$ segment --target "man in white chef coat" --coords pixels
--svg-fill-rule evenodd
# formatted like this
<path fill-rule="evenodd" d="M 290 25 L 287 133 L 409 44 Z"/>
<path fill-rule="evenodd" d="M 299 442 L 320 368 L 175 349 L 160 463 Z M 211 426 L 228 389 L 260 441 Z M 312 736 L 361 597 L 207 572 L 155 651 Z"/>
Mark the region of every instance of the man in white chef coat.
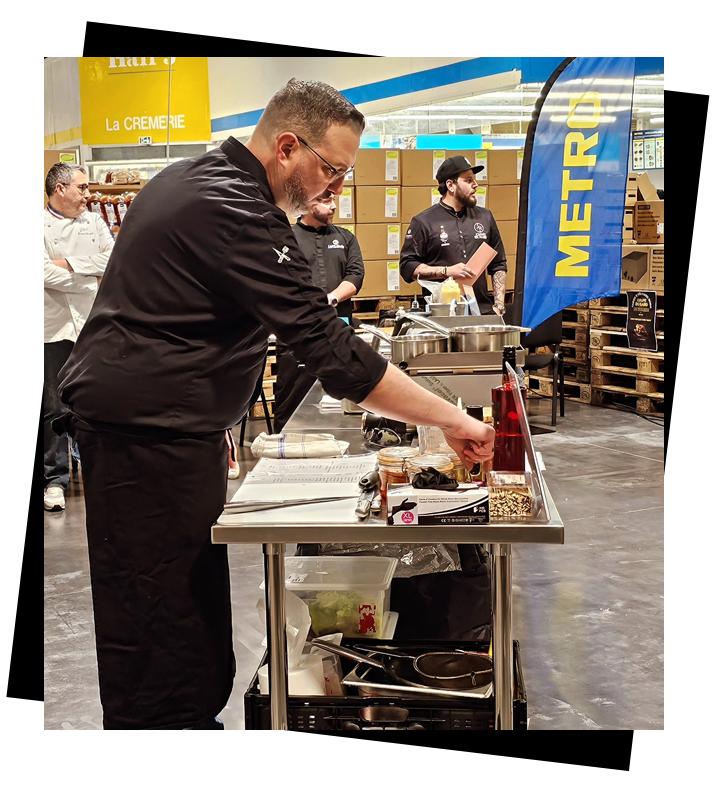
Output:
<path fill-rule="evenodd" d="M 113 246 L 113 238 L 102 216 L 87 211 L 89 187 L 85 168 L 69 163 L 56 163 L 47 172 L 45 186 L 49 201 L 44 213 L 44 373 L 43 396 L 44 470 L 44 508 L 50 512 L 65 509 L 65 492 L 69 483 L 68 435 L 57 436 L 52 430 L 51 420 L 67 410 L 57 395 L 58 373 L 68 358 L 90 311 Z"/>

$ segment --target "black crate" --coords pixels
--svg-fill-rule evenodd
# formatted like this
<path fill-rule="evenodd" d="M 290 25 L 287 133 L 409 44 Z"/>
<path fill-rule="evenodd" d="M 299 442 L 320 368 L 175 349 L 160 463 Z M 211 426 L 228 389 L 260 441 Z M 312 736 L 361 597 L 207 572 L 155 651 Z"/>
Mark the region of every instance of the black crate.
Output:
<path fill-rule="evenodd" d="M 477 730 L 494 730 L 494 697 L 482 700 L 454 697 L 426 697 L 402 696 L 393 691 L 387 695 L 328 697 L 288 697 L 288 729 L 294 731 L 328 732 L 373 729 Z M 259 693 L 258 678 L 256 673 L 244 697 L 245 715 L 245 730 L 271 730 L 269 697 Z M 520 657 L 520 644 L 514 640 L 514 668 L 516 697 L 514 701 L 513 720 L 515 730 L 527 730 L 527 701 Z M 395 707 L 407 709 L 409 713 L 405 721 L 391 723 L 367 722 L 364 717 L 367 707 Z M 473 642 L 451 642 L 451 647 L 488 652 L 488 644 Z M 356 665 L 352 660 L 341 659 L 345 675 Z M 421 646 L 435 644 L 436 649 L 446 649 L 446 642 L 422 642 Z M 416 645 L 408 640 L 389 643 L 396 647 Z M 364 645 L 387 643 L 376 640 L 372 641 L 363 639 L 355 642 Z M 345 645 L 352 646 L 352 640 L 346 640 Z M 260 665 L 267 663 L 266 653 Z"/>

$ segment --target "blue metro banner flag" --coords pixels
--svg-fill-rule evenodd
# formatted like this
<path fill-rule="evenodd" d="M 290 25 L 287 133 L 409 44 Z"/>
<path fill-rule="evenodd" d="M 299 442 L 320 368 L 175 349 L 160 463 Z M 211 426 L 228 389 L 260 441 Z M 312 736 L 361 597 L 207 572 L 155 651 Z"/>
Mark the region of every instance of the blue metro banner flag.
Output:
<path fill-rule="evenodd" d="M 522 316 L 522 326 L 534 328 L 565 307 L 590 299 L 620 293 L 622 236 L 631 126 L 635 62 L 634 58 L 567 58 L 545 84 L 527 135 L 521 186 L 518 254 L 516 262 L 515 319 Z"/>

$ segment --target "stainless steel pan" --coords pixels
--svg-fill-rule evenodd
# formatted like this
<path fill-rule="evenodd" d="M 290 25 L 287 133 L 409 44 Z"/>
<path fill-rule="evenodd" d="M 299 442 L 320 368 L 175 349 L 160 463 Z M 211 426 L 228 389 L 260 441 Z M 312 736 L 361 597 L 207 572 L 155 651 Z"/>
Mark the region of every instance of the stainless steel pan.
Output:
<path fill-rule="evenodd" d="M 370 325 L 360 324 L 360 329 L 370 333 L 379 339 L 391 344 L 391 359 L 392 363 L 399 365 L 420 355 L 443 352 L 448 352 L 448 339 L 445 333 L 431 332 L 423 332 L 416 334 L 392 337 Z"/>
<path fill-rule="evenodd" d="M 449 329 L 426 317 L 408 315 L 413 322 L 441 334 L 448 339 L 449 352 L 468 352 L 501 351 L 506 344 L 518 347 L 521 345 L 520 333 L 529 332 L 530 328 L 508 325 L 475 325 L 454 327 Z"/>
<path fill-rule="evenodd" d="M 411 679 L 417 673 L 424 686 L 450 690 L 462 690 L 475 688 L 488 684 L 492 679 L 492 660 L 488 655 L 475 653 L 449 652 L 429 652 L 414 656 L 394 651 L 387 653 L 380 653 L 387 659 L 382 662 L 371 656 L 349 649 L 318 640 L 313 640 L 312 644 L 330 652 L 382 669 L 390 677 L 401 684 L 416 685 Z"/>

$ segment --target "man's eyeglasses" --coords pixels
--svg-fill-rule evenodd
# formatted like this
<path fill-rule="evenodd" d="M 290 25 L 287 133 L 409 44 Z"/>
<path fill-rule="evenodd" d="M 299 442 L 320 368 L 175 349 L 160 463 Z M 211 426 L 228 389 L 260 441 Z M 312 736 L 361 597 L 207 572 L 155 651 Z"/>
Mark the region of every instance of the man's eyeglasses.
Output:
<path fill-rule="evenodd" d="M 340 170 L 331 165 L 328 161 L 312 148 L 304 139 L 297 135 L 297 139 L 307 148 L 324 162 L 330 170 L 332 176 L 331 180 L 332 182 L 348 176 L 353 173 L 354 168 L 352 167 L 346 170 Z"/>
<path fill-rule="evenodd" d="M 85 183 L 86 184 L 63 183 L 65 187 L 73 187 L 77 189 L 80 193 L 89 192 L 89 184 Z"/>

